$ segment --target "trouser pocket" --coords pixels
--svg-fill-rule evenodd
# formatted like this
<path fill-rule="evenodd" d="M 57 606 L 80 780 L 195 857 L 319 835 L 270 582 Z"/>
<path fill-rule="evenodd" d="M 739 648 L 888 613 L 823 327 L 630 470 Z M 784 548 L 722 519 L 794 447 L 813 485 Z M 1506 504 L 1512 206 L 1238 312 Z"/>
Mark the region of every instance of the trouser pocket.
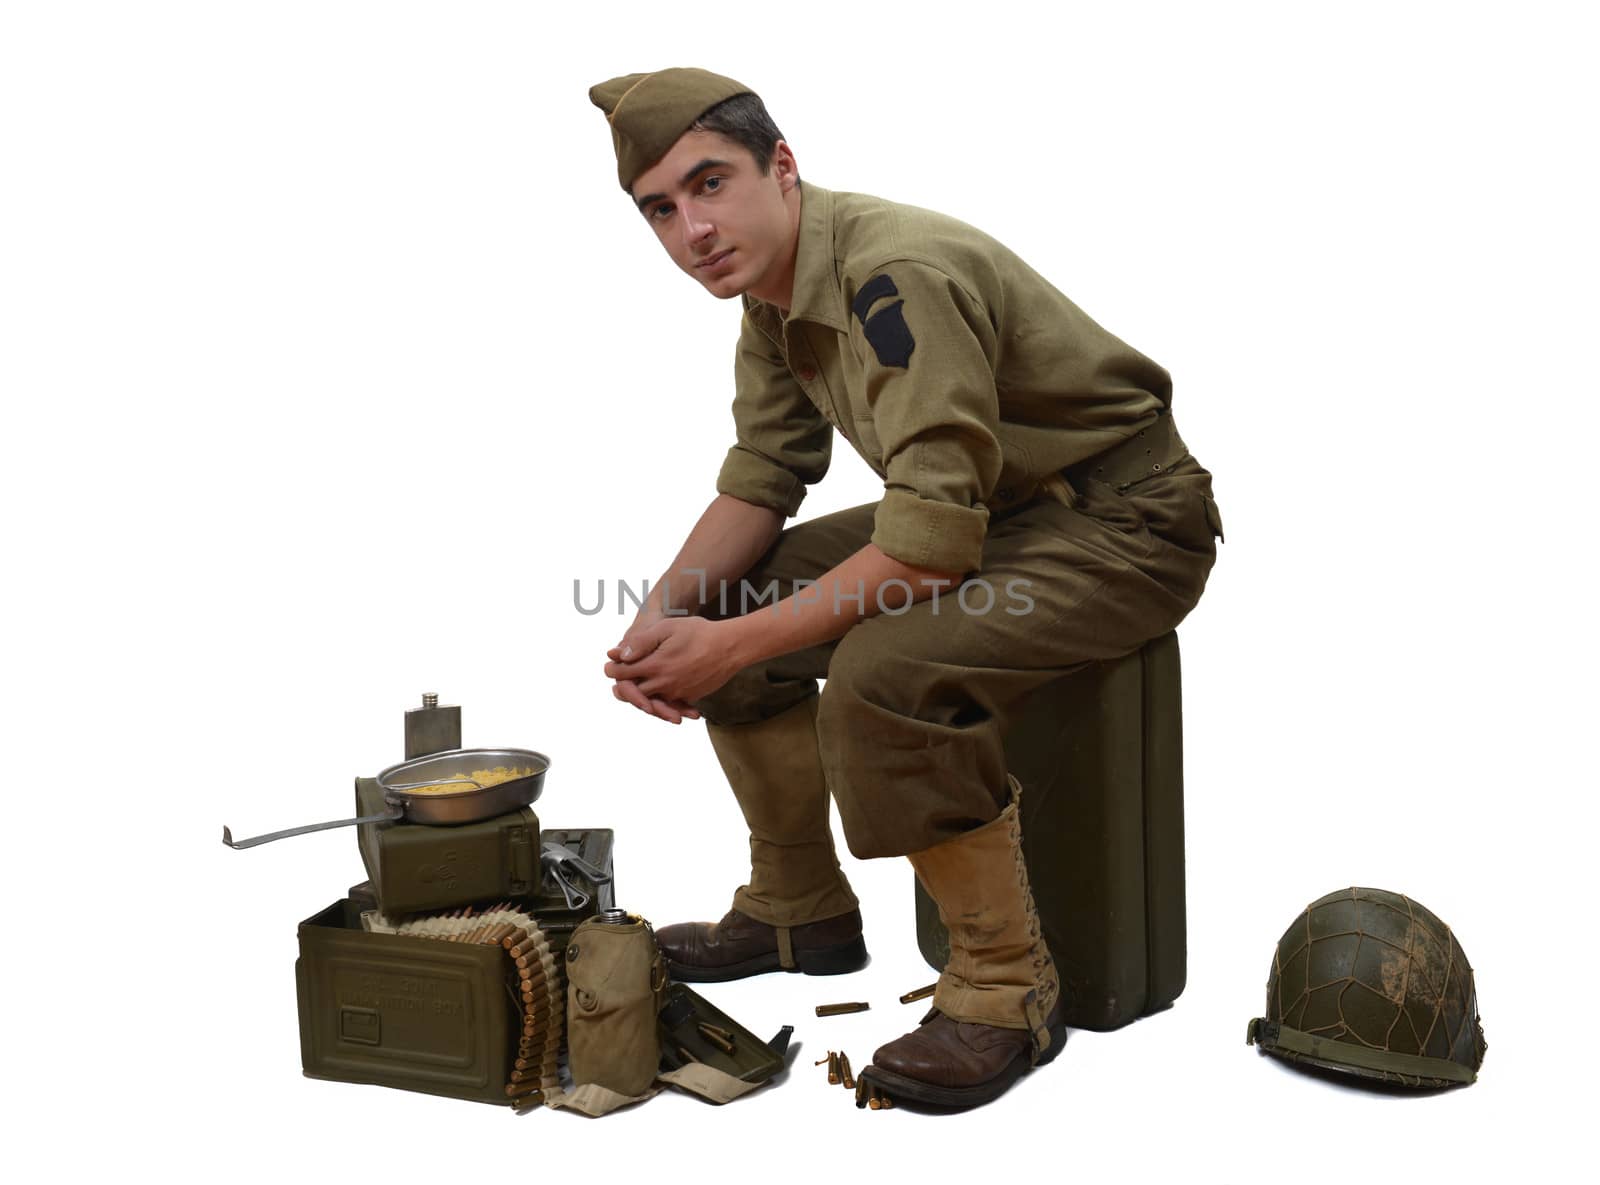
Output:
<path fill-rule="evenodd" d="M 1215 537 L 1225 543 L 1225 538 L 1220 510 L 1212 497 L 1208 495 L 1203 495 L 1207 521 Z"/>
<path fill-rule="evenodd" d="M 1166 471 L 1135 483 L 1127 489 L 1125 497 L 1157 537 L 1188 550 L 1214 553 L 1216 539 L 1222 536 L 1221 514 L 1212 493 L 1212 475 L 1191 456 L 1186 456 Z"/>

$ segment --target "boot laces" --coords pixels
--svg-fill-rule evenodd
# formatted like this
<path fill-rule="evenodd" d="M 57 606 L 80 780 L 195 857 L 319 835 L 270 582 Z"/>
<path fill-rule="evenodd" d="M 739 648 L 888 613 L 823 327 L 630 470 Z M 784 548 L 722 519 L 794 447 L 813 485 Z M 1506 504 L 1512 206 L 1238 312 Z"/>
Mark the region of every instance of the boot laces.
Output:
<path fill-rule="evenodd" d="M 1030 940 L 1030 959 L 1038 1004 L 1042 1014 L 1048 1014 L 1054 1001 L 1058 979 L 1046 972 L 1053 967 L 1053 960 L 1042 941 L 1042 930 L 1021 846 L 1020 801 L 1008 825 L 1017 877 L 1022 893 L 1026 927 Z"/>

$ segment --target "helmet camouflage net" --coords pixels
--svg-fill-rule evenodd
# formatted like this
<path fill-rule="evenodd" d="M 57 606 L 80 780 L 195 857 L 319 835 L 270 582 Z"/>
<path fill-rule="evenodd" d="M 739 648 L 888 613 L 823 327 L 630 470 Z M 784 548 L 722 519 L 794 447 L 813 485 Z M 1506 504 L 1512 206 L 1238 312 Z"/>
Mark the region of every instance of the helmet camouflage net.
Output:
<path fill-rule="evenodd" d="M 1475 1082 L 1486 1046 L 1479 1018 L 1472 969 L 1449 927 L 1424 907 L 1403 895 L 1376 889 L 1354 887 L 1325 896 L 1307 906 L 1279 940 L 1268 981 L 1265 1016 L 1251 1020 L 1246 1041 L 1284 1060 L 1412 1088 L 1435 1088 Z"/>

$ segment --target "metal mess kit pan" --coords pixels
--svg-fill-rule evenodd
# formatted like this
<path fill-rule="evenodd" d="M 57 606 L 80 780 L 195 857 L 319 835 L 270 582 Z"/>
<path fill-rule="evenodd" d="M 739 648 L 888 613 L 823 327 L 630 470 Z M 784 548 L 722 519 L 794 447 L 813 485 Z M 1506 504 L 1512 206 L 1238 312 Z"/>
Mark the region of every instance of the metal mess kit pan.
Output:
<path fill-rule="evenodd" d="M 412 759 L 384 769 L 377 778 L 387 810 L 382 813 L 296 827 L 235 842 L 228 827 L 224 826 L 223 843 L 241 850 L 283 838 L 324 830 L 367 823 L 404 820 L 412 823 L 446 826 L 479 822 L 528 806 L 539 797 L 551 760 L 541 753 L 524 749 L 456 749 Z M 484 787 L 469 776 L 475 771 L 496 766 L 532 767 L 533 773 Z M 460 789 L 427 792 L 422 788 L 460 784 Z"/>

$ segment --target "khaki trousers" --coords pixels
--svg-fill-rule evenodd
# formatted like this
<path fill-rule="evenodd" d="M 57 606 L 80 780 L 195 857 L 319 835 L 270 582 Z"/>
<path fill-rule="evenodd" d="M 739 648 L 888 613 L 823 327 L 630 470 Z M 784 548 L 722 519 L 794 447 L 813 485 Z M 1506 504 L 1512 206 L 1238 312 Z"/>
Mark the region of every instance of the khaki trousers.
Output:
<path fill-rule="evenodd" d="M 825 678 L 816 725 L 823 766 L 852 853 L 859 858 L 917 853 L 994 820 L 1008 801 L 1003 739 L 1030 691 L 1092 662 L 1119 657 L 1177 626 L 1199 600 L 1216 557 L 1214 537 L 1221 529 L 1207 470 L 1187 456 L 1163 472 L 1120 491 L 1100 481 L 1085 481 L 1074 502 L 1045 495 L 1013 512 L 992 516 L 979 572 L 936 598 L 864 619 L 837 640 L 752 665 L 696 704 L 706 721 L 732 725 L 767 719 L 817 693 L 817 679 Z M 717 618 L 753 611 L 812 582 L 869 542 L 875 502 L 788 527 L 739 584 L 712 590 L 702 615 Z"/>

